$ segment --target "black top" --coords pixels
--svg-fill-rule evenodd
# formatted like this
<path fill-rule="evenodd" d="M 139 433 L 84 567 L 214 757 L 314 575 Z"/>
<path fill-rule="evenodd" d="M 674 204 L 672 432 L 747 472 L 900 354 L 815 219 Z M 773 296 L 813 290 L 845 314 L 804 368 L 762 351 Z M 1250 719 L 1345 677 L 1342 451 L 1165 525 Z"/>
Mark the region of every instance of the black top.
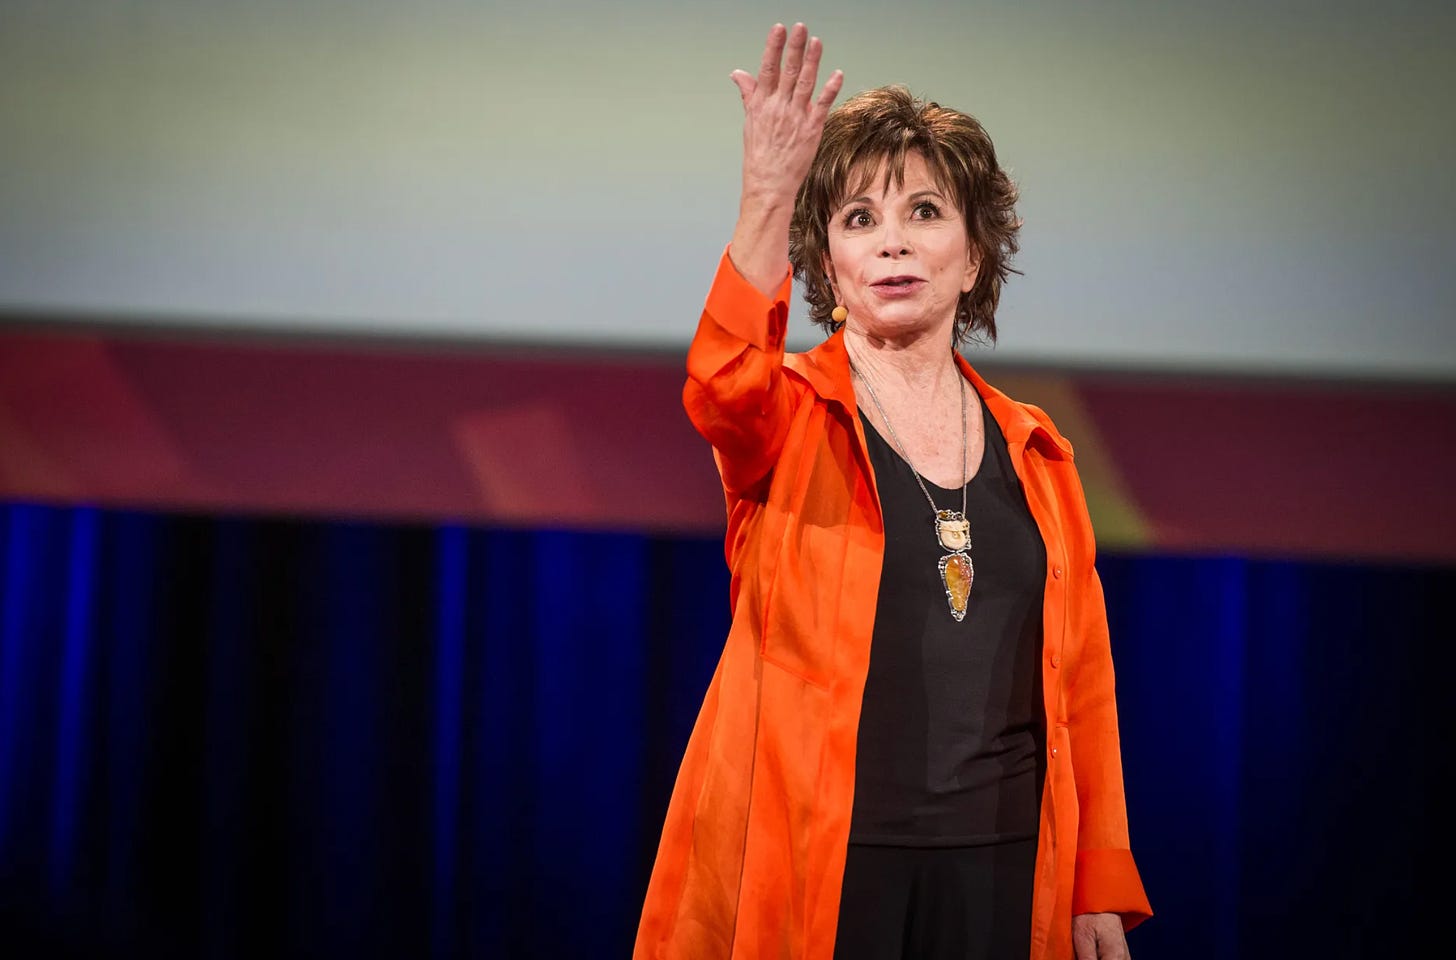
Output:
<path fill-rule="evenodd" d="M 982 403 L 986 450 L 966 493 L 974 577 L 964 621 L 954 621 L 939 572 L 939 559 L 946 554 L 935 536 L 932 511 L 907 463 L 861 414 L 884 517 L 885 551 L 858 742 L 851 842 L 909 846 L 975 845 L 1036 837 L 1045 764 L 1040 660 L 1046 551 L 1014 471 L 1001 429 Z M 924 481 L 939 509 L 961 509 L 961 493 Z"/>

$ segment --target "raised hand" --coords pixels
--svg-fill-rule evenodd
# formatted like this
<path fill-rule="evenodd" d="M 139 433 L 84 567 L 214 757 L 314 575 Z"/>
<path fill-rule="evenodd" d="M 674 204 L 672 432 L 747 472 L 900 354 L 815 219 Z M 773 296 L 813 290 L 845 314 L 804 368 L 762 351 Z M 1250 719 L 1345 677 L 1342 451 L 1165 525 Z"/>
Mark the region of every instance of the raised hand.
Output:
<path fill-rule="evenodd" d="M 739 273 L 770 296 L 783 278 L 788 256 L 788 229 L 796 193 L 812 163 L 830 107 L 842 87 L 843 74 L 836 69 L 815 97 L 823 43 L 816 37 L 811 37 L 801 22 L 789 30 L 777 23 L 768 34 L 757 78 L 740 69 L 730 74 L 742 97 L 745 112 L 744 133 L 743 180 L 739 219 L 729 251 Z"/>
<path fill-rule="evenodd" d="M 844 81 L 841 71 L 834 71 L 817 97 L 813 97 L 822 55 L 822 44 L 818 37 L 809 37 L 802 22 L 789 31 L 777 23 L 769 32 L 757 78 L 740 69 L 730 75 L 740 92 L 745 110 L 744 141 L 744 193 L 792 198 L 809 169 L 823 131 L 824 120 Z"/>

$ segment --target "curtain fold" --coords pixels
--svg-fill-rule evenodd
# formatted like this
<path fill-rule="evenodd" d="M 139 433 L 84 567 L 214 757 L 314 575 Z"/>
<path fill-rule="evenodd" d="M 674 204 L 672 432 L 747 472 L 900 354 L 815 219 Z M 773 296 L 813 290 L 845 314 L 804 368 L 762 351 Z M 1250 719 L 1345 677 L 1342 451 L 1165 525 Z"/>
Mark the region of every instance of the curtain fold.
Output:
<path fill-rule="evenodd" d="M 182 515 L 11 503 L 0 510 L 0 950 L 11 956 L 627 957 L 676 766 L 728 628 L 727 579 L 720 542 L 660 536 Z M 1438 866 L 1450 852 L 1437 785 L 1451 770 L 1445 734 L 1453 570 L 1241 559 L 1104 556 L 1100 561 L 1111 620 L 1134 851 L 1158 916 L 1132 935 L 1137 955 L 1220 958 L 1381 956 L 1435 928 Z"/>

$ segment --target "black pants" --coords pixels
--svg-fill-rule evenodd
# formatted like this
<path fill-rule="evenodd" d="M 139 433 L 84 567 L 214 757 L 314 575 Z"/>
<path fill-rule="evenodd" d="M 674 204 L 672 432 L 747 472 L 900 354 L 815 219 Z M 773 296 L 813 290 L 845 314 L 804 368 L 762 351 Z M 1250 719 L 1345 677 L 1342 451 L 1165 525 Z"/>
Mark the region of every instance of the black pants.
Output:
<path fill-rule="evenodd" d="M 1030 954 L 1030 928 L 1036 840 L 1028 840 L 974 847 L 915 848 L 849 844 L 834 956 L 839 960 L 1026 960 Z"/>

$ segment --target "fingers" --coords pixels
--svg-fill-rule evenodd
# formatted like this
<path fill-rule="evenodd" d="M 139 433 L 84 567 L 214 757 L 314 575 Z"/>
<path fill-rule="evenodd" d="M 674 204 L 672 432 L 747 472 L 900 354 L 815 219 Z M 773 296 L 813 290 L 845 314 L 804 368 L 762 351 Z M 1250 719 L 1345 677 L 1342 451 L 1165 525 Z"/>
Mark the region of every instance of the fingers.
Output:
<path fill-rule="evenodd" d="M 827 80 L 816 102 L 816 106 L 821 113 L 826 113 L 841 90 L 844 78 L 842 71 L 836 69 Z"/>
<path fill-rule="evenodd" d="M 793 98 L 801 103 L 808 103 L 815 87 L 822 54 L 822 43 L 818 37 L 809 37 L 804 56 L 793 91 Z"/>
<path fill-rule="evenodd" d="M 807 40 L 807 29 L 803 23 L 796 23 L 788 35 L 787 52 L 779 82 L 781 91 L 786 94 L 792 93 L 797 83 L 804 63 Z"/>
<path fill-rule="evenodd" d="M 809 105 L 816 84 L 823 53 L 823 42 L 817 37 L 810 37 L 804 23 L 796 23 L 791 30 L 777 23 L 769 30 L 757 78 L 750 76 L 746 71 L 736 70 L 730 75 L 745 103 L 756 91 L 770 97 L 776 92 L 803 105 Z M 843 73 L 837 69 L 830 76 L 814 103 L 819 112 L 827 112 L 843 86 Z"/>
<path fill-rule="evenodd" d="M 781 57 L 784 49 L 787 32 L 783 24 L 775 24 L 770 30 L 766 41 L 757 82 L 759 86 L 764 86 L 771 90 L 779 81 Z"/>
<path fill-rule="evenodd" d="M 757 86 L 757 81 L 744 70 L 735 70 L 729 75 L 732 82 L 736 85 L 745 104 L 754 92 Z"/>

